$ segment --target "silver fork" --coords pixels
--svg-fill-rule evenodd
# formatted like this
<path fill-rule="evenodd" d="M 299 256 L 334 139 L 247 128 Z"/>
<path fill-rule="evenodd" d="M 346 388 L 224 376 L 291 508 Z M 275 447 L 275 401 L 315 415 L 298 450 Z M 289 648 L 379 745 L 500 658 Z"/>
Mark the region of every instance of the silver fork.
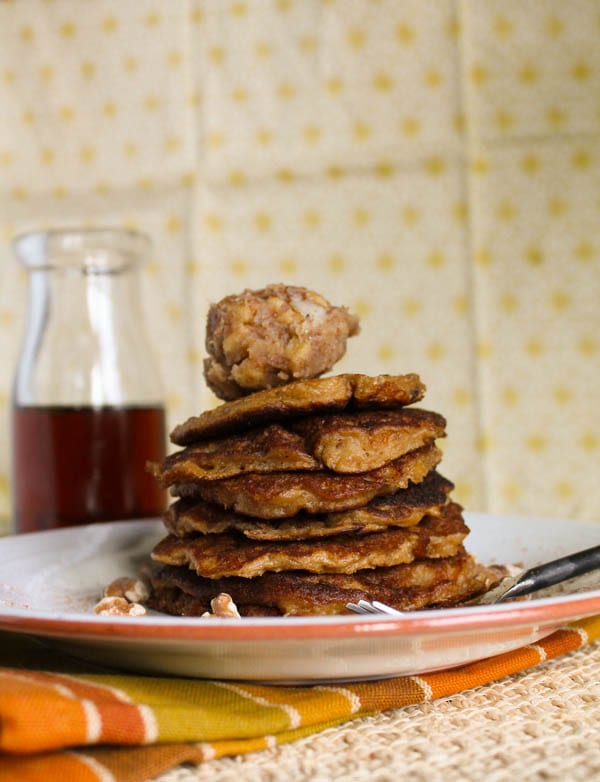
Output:
<path fill-rule="evenodd" d="M 545 588 L 556 585 L 579 576 L 588 574 L 600 568 L 600 545 L 598 545 L 529 569 L 517 577 L 507 577 L 497 586 L 470 604 L 493 604 L 524 596 Z M 398 616 L 406 613 L 378 601 L 359 600 L 358 603 L 346 603 L 346 608 L 355 613 L 363 615 L 387 615 Z"/>

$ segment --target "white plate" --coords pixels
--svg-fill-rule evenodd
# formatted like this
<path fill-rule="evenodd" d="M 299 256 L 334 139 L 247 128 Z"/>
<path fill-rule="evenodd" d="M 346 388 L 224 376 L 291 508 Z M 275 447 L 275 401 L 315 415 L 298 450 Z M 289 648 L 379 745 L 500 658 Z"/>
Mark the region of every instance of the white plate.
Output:
<path fill-rule="evenodd" d="M 575 594 L 500 605 L 413 612 L 397 618 L 360 617 L 353 615 L 332 617 L 219 620 L 148 615 L 143 617 L 100 617 L 91 611 L 104 586 L 119 575 L 134 574 L 164 530 L 159 520 L 108 523 L 18 536 L 0 539 L 0 629 L 32 634 L 81 659 L 134 671 L 225 679 L 289 682 L 335 681 L 420 673 L 466 663 L 535 642 L 567 622 L 600 612 L 600 588 Z M 600 524 L 485 514 L 465 514 L 471 528 L 467 546 L 482 562 L 519 563 L 527 567 L 600 543 Z"/>

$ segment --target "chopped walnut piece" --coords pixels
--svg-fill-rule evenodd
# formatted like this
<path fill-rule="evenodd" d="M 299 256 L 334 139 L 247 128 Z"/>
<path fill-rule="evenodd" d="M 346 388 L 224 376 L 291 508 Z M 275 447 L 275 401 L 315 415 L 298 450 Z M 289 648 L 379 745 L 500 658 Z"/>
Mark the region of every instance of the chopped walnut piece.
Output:
<path fill-rule="evenodd" d="M 221 593 L 211 600 L 211 612 L 205 612 L 201 617 L 210 618 L 241 618 L 236 605 L 229 594 L 225 593 Z"/>
<path fill-rule="evenodd" d="M 145 581 L 131 577 L 120 577 L 111 582 L 104 590 L 103 597 L 122 597 L 132 603 L 139 603 L 148 599 L 150 593 L 148 585 Z"/>
<path fill-rule="evenodd" d="M 135 602 L 130 602 L 123 597 L 117 596 L 105 596 L 94 607 L 94 612 L 100 615 L 123 616 L 141 616 L 146 614 L 146 610 L 143 605 Z"/>

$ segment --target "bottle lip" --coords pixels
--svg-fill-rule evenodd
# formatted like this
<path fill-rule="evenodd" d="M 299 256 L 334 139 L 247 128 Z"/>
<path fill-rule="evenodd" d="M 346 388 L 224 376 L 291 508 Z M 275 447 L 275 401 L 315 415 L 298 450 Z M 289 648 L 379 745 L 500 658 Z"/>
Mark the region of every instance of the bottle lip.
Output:
<path fill-rule="evenodd" d="M 16 236 L 13 240 L 13 248 L 16 256 L 22 266 L 29 270 L 76 269 L 86 273 L 97 274 L 119 273 L 136 267 L 148 253 L 152 245 L 150 238 L 145 234 L 134 230 L 111 227 L 88 228 L 67 227 L 54 229 L 27 232 Z"/>

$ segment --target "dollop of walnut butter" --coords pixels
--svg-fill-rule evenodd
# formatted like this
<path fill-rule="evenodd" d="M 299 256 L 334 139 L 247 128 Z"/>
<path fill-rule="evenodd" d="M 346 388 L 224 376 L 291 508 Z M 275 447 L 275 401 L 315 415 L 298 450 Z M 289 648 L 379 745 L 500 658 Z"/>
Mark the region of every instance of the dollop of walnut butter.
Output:
<path fill-rule="evenodd" d="M 228 296 L 210 307 L 206 326 L 206 346 L 208 357 L 204 363 L 204 372 L 207 383 L 214 393 L 223 400 L 232 400 L 256 391 L 282 385 L 295 380 L 303 380 L 317 377 L 328 371 L 345 353 L 347 339 L 359 333 L 359 319 L 344 307 L 334 306 L 319 294 L 302 287 L 275 284 L 260 290 L 245 290 L 242 294 Z"/>

